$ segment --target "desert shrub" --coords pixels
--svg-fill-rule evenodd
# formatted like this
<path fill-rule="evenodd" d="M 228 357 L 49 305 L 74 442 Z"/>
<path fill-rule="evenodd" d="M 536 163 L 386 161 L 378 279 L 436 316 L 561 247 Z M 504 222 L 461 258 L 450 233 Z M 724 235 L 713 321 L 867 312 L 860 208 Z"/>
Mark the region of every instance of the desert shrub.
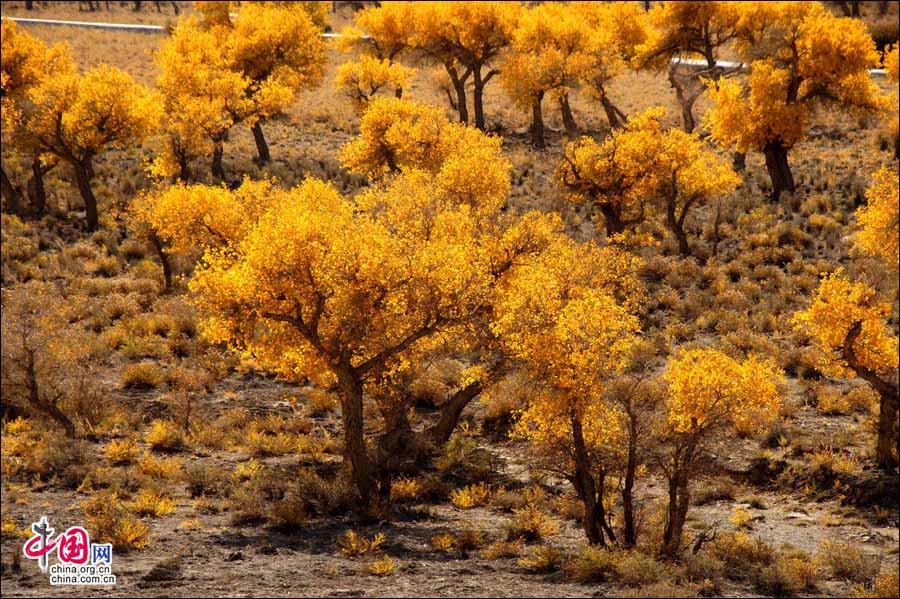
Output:
<path fill-rule="evenodd" d="M 491 490 L 489 486 L 483 483 L 479 483 L 464 487 L 464 488 L 455 490 L 450 493 L 450 499 L 452 504 L 461 509 L 469 509 L 487 504 L 491 496 Z"/>
<path fill-rule="evenodd" d="M 873 580 L 880 570 L 880 560 L 878 556 L 865 554 L 860 546 L 846 542 L 825 540 L 819 546 L 817 553 L 817 560 L 826 571 L 833 577 L 860 583 L 867 583 Z"/>
<path fill-rule="evenodd" d="M 710 555 L 721 561 L 724 566 L 726 576 L 733 579 L 743 579 L 756 567 L 768 566 L 773 562 L 775 554 L 772 546 L 743 532 L 726 532 L 718 535 L 709 545 Z"/>
<path fill-rule="evenodd" d="M 132 514 L 115 493 L 100 493 L 85 501 L 82 505 L 85 517 L 85 524 L 92 537 L 102 542 L 111 543 L 116 551 L 125 552 L 134 549 L 141 549 L 148 545 L 149 528 Z"/>
<path fill-rule="evenodd" d="M 368 565 L 367 570 L 370 575 L 382 577 L 392 575 L 396 569 L 396 564 L 392 558 L 388 556 L 385 556 L 374 561 Z"/>
<path fill-rule="evenodd" d="M 566 566 L 567 574 L 574 580 L 581 582 L 605 582 L 611 580 L 616 574 L 616 553 L 606 548 L 588 545 L 584 545 L 579 550 L 578 554 L 567 562 Z"/>
<path fill-rule="evenodd" d="M 21 420 L 20 430 L 11 433 L 9 425 L 5 428 L 2 447 L 3 467 L 3 475 L 25 479 L 37 478 L 67 488 L 77 488 L 88 474 L 92 453 L 90 444 L 85 441 L 68 439 L 64 436 L 53 432 L 32 430 L 25 420 Z"/>
<path fill-rule="evenodd" d="M 725 566 L 723 562 L 713 555 L 706 551 L 701 551 L 697 553 L 689 555 L 684 562 L 685 574 L 689 581 L 698 583 L 708 580 L 714 582 L 720 581 L 725 572 Z"/>
<path fill-rule="evenodd" d="M 146 390 L 158 388 L 163 382 L 163 370 L 156 364 L 149 361 L 146 361 L 127 365 L 123 370 L 120 380 L 121 385 L 123 389 Z"/>
<path fill-rule="evenodd" d="M 791 596 L 802 592 L 815 590 L 819 578 L 817 567 L 812 557 L 801 552 L 787 555 L 779 555 L 771 564 L 764 566 L 754 573 L 753 578 L 754 587 L 761 592 L 775 596 Z"/>
<path fill-rule="evenodd" d="M 163 458 L 165 457 L 157 457 L 148 451 L 143 454 L 134 467 L 140 474 L 156 480 L 173 480 L 179 477 L 183 470 L 183 465 L 181 460 L 175 457 Z"/>
<path fill-rule="evenodd" d="M 202 463 L 196 463 L 188 466 L 184 471 L 184 477 L 188 492 L 192 498 L 204 497 L 218 494 L 223 478 L 219 470 L 211 466 L 206 465 Z"/>
<path fill-rule="evenodd" d="M 170 420 L 154 420 L 151 424 L 149 430 L 145 433 L 144 439 L 154 451 L 177 451 L 184 448 L 185 444 L 185 437 L 183 429 L 174 422 Z"/>
<path fill-rule="evenodd" d="M 454 435 L 444 446 L 441 453 L 435 460 L 436 467 L 444 474 L 471 480 L 485 480 L 489 477 L 492 470 L 492 466 L 489 454 L 478 447 L 477 440 L 467 436 L 462 431 Z"/>
<path fill-rule="evenodd" d="M 534 546 L 528 556 L 519 559 L 517 563 L 522 567 L 535 572 L 552 572 L 560 569 L 563 563 L 564 557 L 562 551 L 551 545 L 544 545 Z"/>
<path fill-rule="evenodd" d="M 528 542 L 536 541 L 558 533 L 559 527 L 557 523 L 537 506 L 530 504 L 520 509 L 514 510 L 514 515 L 507 524 L 507 539 L 512 540 L 520 538 Z"/>
<path fill-rule="evenodd" d="M 412 478 L 400 478 L 392 482 L 391 487 L 391 501 L 396 504 L 413 503 L 418 501 L 423 489 L 423 485 L 418 479 Z"/>
<path fill-rule="evenodd" d="M 134 513 L 139 516 L 147 516 L 158 517 L 166 515 L 175 510 L 176 502 L 170 496 L 162 492 L 150 489 L 141 489 L 133 500 L 126 505 Z"/>
<path fill-rule="evenodd" d="M 899 594 L 900 582 L 897 571 L 882 574 L 876 577 L 872 584 L 858 584 L 854 586 L 849 597 L 860 598 L 896 598 Z"/>
<path fill-rule="evenodd" d="M 862 467 L 858 459 L 852 454 L 847 451 L 841 450 L 837 450 L 830 446 L 824 446 L 810 453 L 806 457 L 810 468 L 815 469 L 822 469 L 837 474 L 855 475 L 861 472 Z"/>
<path fill-rule="evenodd" d="M 337 539 L 337 546 L 343 556 L 353 558 L 362 556 L 378 552 L 385 539 L 384 533 L 376 533 L 371 539 L 350 529 L 349 529 Z"/>
<path fill-rule="evenodd" d="M 481 552 L 482 559 L 492 560 L 517 557 L 521 554 L 524 544 L 521 539 L 515 539 L 511 541 L 498 540 L 491 543 L 484 547 Z"/>
<path fill-rule="evenodd" d="M 113 439 L 103 448 L 103 453 L 112 466 L 133 464 L 137 459 L 139 451 L 135 442 L 130 439 Z"/>

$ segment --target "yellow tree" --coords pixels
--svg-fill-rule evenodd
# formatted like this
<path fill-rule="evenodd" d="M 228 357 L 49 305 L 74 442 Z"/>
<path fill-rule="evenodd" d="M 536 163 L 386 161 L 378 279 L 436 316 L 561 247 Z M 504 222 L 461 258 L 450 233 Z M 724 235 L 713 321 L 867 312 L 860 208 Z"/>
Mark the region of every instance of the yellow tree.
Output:
<path fill-rule="evenodd" d="M 501 83 L 515 104 L 521 108 L 532 112 L 532 125 L 531 129 L 532 145 L 536 148 L 544 148 L 544 127 L 542 105 L 545 94 L 554 93 L 559 101 L 567 133 L 572 136 L 578 131 L 568 103 L 569 90 L 578 84 L 578 78 L 574 66 L 580 60 L 579 53 L 584 51 L 588 33 L 584 20 L 566 4 L 546 3 L 522 12 L 509 46 L 503 54 L 499 66 Z"/>
<path fill-rule="evenodd" d="M 697 136 L 677 129 L 664 129 L 659 121 L 665 109 L 653 108 L 637 116 L 599 143 L 587 137 L 568 145 L 558 170 L 558 180 L 572 202 L 589 203 L 601 216 L 608 236 L 615 236 L 643 220 L 649 210 L 657 210 L 664 215 L 665 223 L 677 240 L 680 254 L 687 256 L 690 252 L 685 224 L 692 209 L 704 202 L 728 194 L 740 181 L 727 164 L 701 142 Z"/>
<path fill-rule="evenodd" d="M 783 191 L 794 191 L 796 186 L 788 161 L 788 152 L 805 136 L 813 111 L 822 105 L 863 113 L 881 111 L 887 107 L 887 101 L 866 71 L 879 61 L 874 44 L 864 23 L 857 19 L 836 18 L 818 2 L 757 2 L 747 9 L 737 44 L 742 58 L 752 63 L 746 87 L 731 79 L 721 80 L 706 91 L 714 104 L 704 118 L 714 140 L 742 152 L 758 150 L 763 152 L 771 181 L 773 199 L 777 199 Z"/>
<path fill-rule="evenodd" d="M 900 80 L 900 43 L 896 44 L 885 53 L 884 64 L 888 79 L 896 86 Z M 900 159 L 900 117 L 895 111 L 890 126 L 894 139 L 895 157 Z M 893 105 L 897 107 L 898 95 L 895 87 L 893 95 Z"/>
<path fill-rule="evenodd" d="M 636 2 L 576 2 L 569 5 L 570 10 L 588 26 L 589 32 L 584 51 L 578 54 L 578 60 L 573 60 L 573 67 L 583 85 L 601 103 L 611 128 L 619 128 L 628 118 L 615 104 L 609 96 L 609 85 L 617 77 L 629 69 L 638 47 L 644 42 L 646 35 L 643 14 Z"/>
<path fill-rule="evenodd" d="M 255 105 L 255 114 L 247 120 L 251 126 L 258 153 L 257 159 L 260 166 L 272 160 L 262 127 L 263 121 L 283 111 L 294 99 L 297 92 L 317 86 L 323 77 L 326 56 L 321 27 L 314 22 L 309 12 L 319 3 L 245 3 L 233 21 L 231 29 L 221 29 L 228 32 L 225 42 L 230 67 L 248 79 L 247 93 Z"/>
<path fill-rule="evenodd" d="M 69 163 L 73 169 L 79 191 L 85 204 L 88 230 L 96 230 L 99 225 L 97 201 L 92 189 L 93 161 L 96 156 L 113 147 L 126 147 L 139 142 L 156 131 L 159 120 L 160 107 L 157 97 L 146 88 L 138 84 L 126 72 L 104 65 L 99 65 L 80 75 L 73 71 L 58 73 L 35 86 L 28 93 L 30 108 L 24 125 L 34 138 L 44 160 L 58 159 Z"/>
<path fill-rule="evenodd" d="M 165 115 L 162 148 L 151 166 L 151 173 L 157 176 L 178 178 L 184 181 L 193 180 L 191 163 L 200 157 L 210 156 L 212 176 L 220 180 L 226 179 L 223 163 L 223 144 L 231 128 L 255 113 L 255 104 L 248 96 L 249 81 L 241 74 L 231 69 L 219 35 L 205 29 L 191 16 L 179 21 L 169 38 L 165 40 L 156 56 L 158 68 L 157 88 L 162 95 Z"/>
<path fill-rule="evenodd" d="M 396 97 L 400 98 L 414 70 L 397 62 L 400 54 L 408 49 L 414 25 L 412 2 L 388 2 L 378 6 L 368 7 L 355 13 L 354 26 L 344 28 L 338 46 L 344 52 L 360 52 L 358 60 L 346 63 L 339 68 L 336 81 L 354 101 L 360 110 L 364 110 L 368 100 L 384 88 L 393 88 Z"/>
<path fill-rule="evenodd" d="M 839 270 L 823 279 L 813 301 L 807 309 L 794 315 L 797 326 L 811 336 L 819 352 L 822 367 L 826 374 L 843 378 L 860 377 L 872 386 L 880 395 L 880 409 L 876 447 L 876 459 L 879 466 L 890 469 L 897 466 L 898 398 L 898 338 L 891 333 L 886 321 L 891 315 L 891 305 L 879 299 L 877 292 L 865 283 L 850 280 Z"/>
<path fill-rule="evenodd" d="M 692 108 L 703 91 L 701 77 L 714 81 L 737 71 L 739 67 L 725 70 L 718 63 L 721 52 L 738 34 L 742 13 L 742 3 L 722 1 L 685 1 L 657 3 L 648 14 L 649 27 L 646 40 L 637 50 L 637 61 L 644 66 L 666 71 L 671 85 L 681 106 L 684 130 L 691 133 L 697 125 Z M 692 59 L 698 56 L 707 63 L 701 68 L 683 65 L 681 59 Z"/>
<path fill-rule="evenodd" d="M 751 355 L 741 362 L 716 350 L 703 348 L 687 350 L 670 359 L 664 376 L 667 386 L 666 407 L 668 435 L 672 452 L 663 467 L 668 480 L 668 494 L 666 520 L 660 553 L 665 557 L 675 557 L 680 549 L 682 533 L 690 502 L 689 480 L 698 458 L 702 454 L 704 442 L 713 434 L 738 426 L 743 430 L 762 430 L 777 417 L 781 403 L 780 382 L 783 375 L 772 362 Z"/>
<path fill-rule="evenodd" d="M 0 115 L 5 143 L 9 143 L 31 158 L 31 175 L 26 187 L 31 211 L 38 215 L 44 214 L 46 203 L 43 178 L 56 164 L 52 159 L 42 160 L 28 127 L 24 127 L 22 122 L 29 112 L 28 91 L 51 75 L 75 71 L 67 46 L 61 45 L 49 47 L 33 36 L 17 28 L 15 22 L 4 20 L 0 29 L 0 45 L 2 49 L 0 56 Z M 0 165 L 0 182 L 7 209 L 14 213 L 22 214 L 24 210 L 20 188 L 12 183 L 5 170 Z"/>
<path fill-rule="evenodd" d="M 252 355 L 283 377 L 338 385 L 342 396 L 345 448 L 358 490 L 366 503 L 379 501 L 375 493 L 389 491 L 389 484 L 375 485 L 381 474 L 365 449 L 363 410 L 363 391 L 380 401 L 387 399 L 395 374 L 408 369 L 418 355 L 437 344 L 460 338 L 485 313 L 497 275 L 510 265 L 519 251 L 530 251 L 529 235 L 501 223 L 500 212 L 509 188 L 509 162 L 499 156 L 500 142 L 490 138 L 473 154 L 473 135 L 484 135 L 471 128 L 445 123 L 438 146 L 439 164 L 428 154 L 418 169 L 411 160 L 403 159 L 404 171 L 380 179 L 378 184 L 352 199 L 341 196 L 331 185 L 310 179 L 291 191 L 274 191 L 246 181 L 238 191 L 204 187 L 175 187 L 146 202 L 147 215 L 139 215 L 173 252 L 200 245 L 207 247 L 189 285 L 198 308 L 206 315 L 205 336 Z M 466 404 L 477 394 L 478 386 L 465 385 L 465 393 L 449 402 L 432 436 L 445 441 Z"/>
<path fill-rule="evenodd" d="M 671 129 L 662 133 L 663 139 L 662 156 L 657 159 L 658 172 L 656 178 L 658 184 L 655 194 L 656 202 L 665 213 L 665 222 L 677 241 L 680 255 L 688 257 L 691 253 L 685 223 L 692 209 L 710 200 L 720 198 L 728 194 L 740 183 L 740 179 L 727 162 L 712 151 L 695 135 L 677 129 Z"/>
<path fill-rule="evenodd" d="M 888 268 L 897 271 L 900 258 L 900 209 L 898 209 L 898 176 L 896 171 L 883 167 L 874 175 L 872 183 L 866 192 L 867 204 L 857 210 L 857 221 L 861 228 L 855 239 L 856 245 L 867 254 L 880 258 Z"/>
<path fill-rule="evenodd" d="M 508 45 L 521 9 L 517 2 L 497 2 L 460 1 L 456 2 L 413 2 L 414 28 L 410 44 L 429 59 L 443 65 L 456 91 L 460 121 L 465 123 L 469 121 L 465 87 L 468 77 L 472 76 L 474 124 L 480 131 L 485 129 L 483 99 L 485 86 L 498 72 L 494 65 L 495 60 L 502 49 Z"/>
<path fill-rule="evenodd" d="M 625 435 L 623 415 L 604 398 L 609 380 L 627 366 L 639 324 L 632 310 L 638 284 L 634 279 L 635 257 L 611 248 L 599 249 L 591 243 L 584 245 L 562 238 L 537 256 L 516 266 L 501 286 L 495 303 L 492 327 L 506 352 L 521 363 L 540 390 L 522 413 L 516 425 L 516 434 L 528 439 L 549 462 L 548 467 L 570 480 L 585 508 L 583 527 L 591 545 L 616 539 L 605 512 L 604 491 L 613 456 L 623 448 Z"/>
<path fill-rule="evenodd" d="M 381 59 L 368 55 L 362 55 L 359 60 L 345 63 L 339 67 L 335 80 L 336 85 L 345 91 L 360 112 L 364 111 L 369 101 L 384 89 L 392 89 L 395 97 L 400 98 L 414 70 L 399 63 L 393 63 L 386 59 Z"/>

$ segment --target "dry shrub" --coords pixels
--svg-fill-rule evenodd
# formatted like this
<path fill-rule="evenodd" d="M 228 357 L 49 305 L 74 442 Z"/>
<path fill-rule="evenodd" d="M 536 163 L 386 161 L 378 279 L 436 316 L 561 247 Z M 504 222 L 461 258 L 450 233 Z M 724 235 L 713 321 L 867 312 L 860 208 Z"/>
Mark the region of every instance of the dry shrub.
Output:
<path fill-rule="evenodd" d="M 135 442 L 131 439 L 113 439 L 103 448 L 103 453 L 111 465 L 115 466 L 132 464 L 138 459 L 139 450 Z"/>
<path fill-rule="evenodd" d="M 141 489 L 138 493 L 137 497 L 127 504 L 127 507 L 134 513 L 139 516 L 147 516 L 158 517 L 166 515 L 175 510 L 176 502 L 168 494 L 158 491 L 150 489 Z"/>
<path fill-rule="evenodd" d="M 379 532 L 370 539 L 363 535 L 357 533 L 351 529 L 349 529 L 337 539 L 337 545 L 342 555 L 349 558 L 354 558 L 377 552 L 385 540 L 385 535 Z"/>
<path fill-rule="evenodd" d="M 615 582 L 629 586 L 639 586 L 661 581 L 670 575 L 664 564 L 645 554 L 638 551 L 615 550 L 587 545 L 581 548 L 578 555 L 567 563 L 567 573 L 572 579 L 582 582 Z"/>
<path fill-rule="evenodd" d="M 514 510 L 514 515 L 507 525 L 507 537 L 509 541 L 520 538 L 528 542 L 538 541 L 545 537 L 555 535 L 559 530 L 559 526 L 553 519 L 534 504 L 530 504 L 520 509 Z"/>
<path fill-rule="evenodd" d="M 877 556 L 865 554 L 860 546 L 846 542 L 825 540 L 819 546 L 817 553 L 817 561 L 833 577 L 860 583 L 870 583 L 879 572 L 881 559 Z"/>
<path fill-rule="evenodd" d="M 518 557 L 521 553 L 525 543 L 520 539 L 516 539 L 511 541 L 498 540 L 491 543 L 482 549 L 481 554 L 482 558 L 488 560 L 492 560 Z"/>
<path fill-rule="evenodd" d="M 871 585 L 863 584 L 858 584 L 853 587 L 850 597 L 859 598 L 897 598 L 900 594 L 898 590 L 900 587 L 900 582 L 897 571 L 882 574 L 876 577 Z"/>
<path fill-rule="evenodd" d="M 116 551 L 123 552 L 146 547 L 149 542 L 148 538 L 149 530 L 146 524 L 135 518 L 121 501 L 115 493 L 100 493 L 85 501 L 82 505 L 85 517 L 85 524 L 92 537 L 102 542 L 111 543 Z"/>
<path fill-rule="evenodd" d="M 756 571 L 753 578 L 754 586 L 761 592 L 775 596 L 792 596 L 802 592 L 815 590 L 819 577 L 817 567 L 812 557 L 801 552 L 797 552 L 789 555 L 779 555 L 772 564 L 763 567 Z"/>
<path fill-rule="evenodd" d="M 719 534 L 709 545 L 710 554 L 723 563 L 726 576 L 733 579 L 743 579 L 755 568 L 767 566 L 774 562 L 775 552 L 772 546 L 743 532 L 727 532 Z"/>
<path fill-rule="evenodd" d="M 477 483 L 463 488 L 455 490 L 450 493 L 450 499 L 452 504 L 461 509 L 469 509 L 486 505 L 489 501 L 491 497 L 491 489 L 486 483 Z"/>
<path fill-rule="evenodd" d="M 529 556 L 520 558 L 517 563 L 522 567 L 534 572 L 553 572 L 559 570 L 563 563 L 564 557 L 562 551 L 553 546 L 544 544 L 534 547 L 531 551 Z"/>
<path fill-rule="evenodd" d="M 146 361 L 134 364 L 130 364 L 124 368 L 120 380 L 122 389 L 144 390 L 155 389 L 162 385 L 164 378 L 163 371 L 155 362 Z"/>
<path fill-rule="evenodd" d="M 185 445 L 185 437 L 183 429 L 174 422 L 170 420 L 154 420 L 151 424 L 149 430 L 144 434 L 144 439 L 154 451 L 177 451 L 183 449 Z"/>

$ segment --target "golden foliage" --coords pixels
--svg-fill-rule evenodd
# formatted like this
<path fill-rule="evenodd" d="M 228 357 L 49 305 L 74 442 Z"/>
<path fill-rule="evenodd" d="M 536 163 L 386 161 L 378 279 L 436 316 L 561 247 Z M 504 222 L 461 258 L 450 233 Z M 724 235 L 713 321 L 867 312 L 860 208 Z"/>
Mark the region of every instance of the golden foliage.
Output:
<path fill-rule="evenodd" d="M 857 210 L 857 220 L 861 228 L 855 238 L 855 243 L 863 252 L 880 258 L 889 269 L 897 270 L 900 259 L 900 207 L 900 195 L 898 195 L 898 176 L 896 171 L 883 166 L 873 177 L 873 181 L 866 193 L 867 204 Z"/>
<path fill-rule="evenodd" d="M 751 355 L 741 362 L 713 349 L 692 349 L 684 351 L 670 360 L 664 377 L 668 384 L 667 407 L 668 422 L 675 431 L 683 433 L 698 433 L 713 427 L 732 424 L 743 430 L 761 430 L 778 415 L 781 403 L 781 395 L 778 388 L 782 375 L 773 363 Z"/>
<path fill-rule="evenodd" d="M 861 329 L 852 347 L 856 362 L 863 367 L 881 375 L 897 368 L 898 356 L 898 339 L 887 326 L 886 319 L 891 313 L 891 305 L 879 299 L 877 292 L 865 283 L 850 281 L 840 269 L 823 278 L 810 306 L 794 316 L 795 325 L 809 334 L 814 340 L 822 366 L 829 375 L 851 378 L 855 375 L 844 358 L 843 349 L 851 328 L 859 322 Z"/>

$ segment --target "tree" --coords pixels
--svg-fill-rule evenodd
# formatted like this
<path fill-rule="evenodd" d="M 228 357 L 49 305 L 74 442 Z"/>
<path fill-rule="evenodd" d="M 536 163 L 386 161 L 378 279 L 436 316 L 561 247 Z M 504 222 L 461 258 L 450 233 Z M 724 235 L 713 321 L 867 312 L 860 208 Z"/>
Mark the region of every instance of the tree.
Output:
<path fill-rule="evenodd" d="M 742 15 L 742 3 L 715 1 L 660 2 L 648 12 L 649 27 L 646 41 L 637 50 L 639 64 L 661 70 L 665 70 L 681 107 L 684 131 L 691 133 L 697 125 L 692 108 L 704 89 L 701 78 L 715 81 L 737 71 L 739 67 L 726 70 L 717 64 L 721 51 L 737 36 Z M 705 68 L 684 67 L 680 60 L 700 55 L 706 63 Z"/>
<path fill-rule="evenodd" d="M 720 80 L 706 91 L 714 104 L 704 117 L 713 139 L 740 152 L 758 150 L 764 152 L 774 200 L 784 191 L 794 192 L 796 186 L 788 161 L 788 153 L 805 135 L 813 111 L 822 105 L 864 113 L 884 110 L 888 103 L 866 71 L 879 60 L 873 42 L 864 23 L 856 19 L 833 17 L 820 3 L 798 2 L 754 3 L 743 21 L 737 44 L 741 57 L 752 64 L 746 88 L 732 79 Z"/>
<path fill-rule="evenodd" d="M 630 2 L 577 2 L 569 5 L 574 14 L 585 22 L 589 29 L 589 34 L 584 52 L 580 53 L 575 69 L 582 83 L 601 104 L 607 117 L 610 127 L 614 129 L 619 127 L 628 120 L 626 115 L 615 105 L 610 97 L 608 88 L 611 81 L 627 70 L 635 56 L 636 50 L 645 39 L 646 33 L 643 14 L 637 4 Z"/>
<path fill-rule="evenodd" d="M 891 314 L 891 305 L 879 299 L 877 292 L 865 283 L 850 281 L 840 269 L 823 279 L 813 300 L 807 309 L 796 314 L 794 318 L 797 327 L 811 336 L 819 353 L 820 363 L 826 374 L 843 378 L 861 377 L 880 395 L 880 408 L 876 446 L 876 460 L 879 466 L 890 469 L 897 467 L 898 401 L 898 338 L 890 332 L 886 320 Z"/>
<path fill-rule="evenodd" d="M 415 357 L 435 344 L 469 335 L 468 328 L 483 318 L 497 277 L 514 262 L 515 256 L 530 249 L 529 236 L 502 224 L 499 214 L 509 188 L 509 163 L 499 155 L 500 139 L 489 138 L 473 153 L 473 136 L 484 136 L 476 130 L 444 122 L 436 155 L 425 155 L 420 170 L 407 157 L 400 160 L 403 172 L 370 166 L 381 177 L 378 184 L 353 199 L 342 197 L 331 185 L 310 179 L 291 191 L 243 193 L 202 186 L 174 188 L 150 204 L 152 226 L 173 251 L 197 244 L 197 236 L 216 242 L 205 250 L 188 288 L 206 318 L 205 335 L 254 356 L 272 370 L 291 380 L 307 378 L 324 385 L 337 384 L 342 397 L 345 451 L 359 493 L 367 505 L 386 501 L 390 478 L 379 486 L 379 465 L 366 452 L 362 404 L 364 393 L 380 400 L 388 398 L 394 374 L 406 370 Z M 433 433 L 434 439 L 447 439 L 465 406 L 481 387 L 467 384 L 447 404 Z M 369 112 L 382 103 L 404 103 L 395 99 L 375 99 Z"/>
<path fill-rule="evenodd" d="M 499 72 L 493 66 L 494 61 L 502 49 L 509 44 L 515 24 L 521 10 L 518 3 L 506 2 L 461 1 L 457 2 L 413 2 L 414 28 L 410 44 L 430 59 L 444 66 L 456 90 L 460 122 L 469 123 L 465 85 L 471 75 L 473 82 L 473 101 L 474 123 L 479 130 L 485 130 L 483 99 L 485 86 Z"/>
<path fill-rule="evenodd" d="M 94 158 L 104 151 L 114 147 L 125 147 L 143 140 L 156 131 L 159 120 L 159 102 L 155 95 L 137 83 L 126 72 L 104 65 L 99 65 L 80 75 L 73 71 L 55 74 L 32 88 L 28 94 L 30 106 L 25 126 L 34 138 L 42 154 L 67 162 L 72 166 L 77 184 L 86 208 L 88 230 L 95 231 L 99 225 L 97 202 L 91 186 Z"/>
<path fill-rule="evenodd" d="M 369 101 L 384 89 L 392 89 L 395 97 L 400 98 L 414 72 L 414 70 L 399 63 L 393 63 L 386 59 L 380 59 L 364 54 L 358 61 L 345 63 L 339 66 L 335 81 L 338 87 L 342 88 L 351 99 L 358 110 L 363 113 Z"/>
<path fill-rule="evenodd" d="M 510 184 L 508 176 L 509 162 L 500 152 L 502 139 L 456 123 L 449 123 L 440 109 L 393 98 L 377 98 L 371 102 L 360 123 L 360 135 L 342 148 L 341 162 L 348 170 L 378 180 L 392 174 L 422 170 L 434 175 L 433 185 L 459 198 L 477 197 L 492 210 L 497 210 L 504 205 Z"/>
<path fill-rule="evenodd" d="M 202 156 L 210 156 L 212 175 L 221 181 L 227 178 L 222 163 L 224 141 L 233 125 L 251 117 L 256 111 L 255 103 L 248 97 L 249 81 L 241 74 L 231 69 L 219 35 L 205 29 L 191 16 L 179 21 L 169 38 L 165 40 L 156 56 L 159 73 L 156 86 L 162 96 L 165 115 L 162 150 L 156 156 L 151 166 L 151 173 L 156 176 L 177 178 L 189 182 L 194 178 L 190 163 Z"/>
<path fill-rule="evenodd" d="M 645 200 L 651 196 L 656 183 L 654 176 L 658 161 L 663 155 L 661 130 L 659 122 L 663 108 L 649 110 L 635 117 L 621 128 L 613 130 L 610 136 L 599 143 L 591 138 L 584 137 L 567 145 L 562 161 L 558 168 L 557 177 L 569 200 L 575 202 L 588 202 L 601 214 L 607 235 L 614 236 L 623 233 L 626 228 L 642 221 L 645 215 Z"/>
<path fill-rule="evenodd" d="M 52 283 L 33 281 L 3 292 L 2 329 L 2 372 L 0 378 L 4 401 L 20 405 L 51 419 L 63 429 L 67 437 L 74 438 L 77 433 L 75 415 L 68 404 L 80 390 L 79 380 L 84 379 L 91 354 L 90 340 L 69 323 L 71 301 L 61 296 Z"/>
<path fill-rule="evenodd" d="M 546 94 L 555 93 L 560 103 L 568 135 L 574 135 L 577 131 L 568 102 L 569 89 L 577 85 L 578 79 L 574 67 L 585 47 L 588 31 L 583 20 L 567 5 L 548 2 L 522 12 L 512 36 L 510 45 L 502 56 L 500 63 L 501 83 L 517 106 L 532 110 L 531 144 L 536 148 L 544 148 L 544 129 L 542 103 Z"/>
<path fill-rule="evenodd" d="M 857 209 L 857 221 L 861 228 L 855 238 L 856 245 L 865 253 L 880 258 L 888 268 L 897 271 L 900 258 L 900 251 L 898 239 L 900 235 L 900 210 L 898 210 L 898 177 L 896 171 L 892 171 L 886 167 L 882 167 L 873 177 L 873 181 L 866 192 L 867 204 Z"/>
<path fill-rule="evenodd" d="M 667 385 L 666 408 L 671 453 L 663 466 L 668 480 L 668 497 L 665 528 L 660 552 L 663 557 L 675 557 L 680 549 L 682 533 L 690 502 L 689 480 L 698 458 L 702 453 L 704 442 L 714 433 L 739 425 L 742 430 L 761 430 L 778 416 L 781 402 L 781 395 L 778 388 L 782 375 L 773 363 L 751 355 L 741 362 L 716 350 L 702 348 L 686 350 L 670 360 L 664 376 Z"/>
<path fill-rule="evenodd" d="M 259 165 L 266 164 L 271 158 L 262 127 L 264 120 L 283 111 L 293 100 L 298 91 L 318 86 L 323 76 L 326 57 L 321 27 L 314 22 L 315 15 L 324 16 L 317 8 L 319 3 L 270 2 L 245 4 L 233 21 L 231 29 L 219 29 L 228 33 L 225 43 L 230 67 L 243 75 L 250 82 L 246 92 L 255 105 L 255 115 L 248 119 L 257 147 Z"/>
<path fill-rule="evenodd" d="M 637 258 L 614 248 L 599 249 L 591 243 L 581 244 L 565 239 L 554 244 L 535 258 L 516 267 L 502 286 L 494 307 L 493 329 L 498 336 L 505 351 L 521 362 L 539 391 L 522 413 L 514 431 L 535 446 L 550 469 L 568 479 L 584 505 L 583 527 L 589 543 L 602 545 L 616 539 L 605 510 L 606 477 L 625 444 L 625 417 L 616 405 L 606 401 L 606 390 L 610 380 L 628 365 L 635 336 L 639 331 L 639 323 L 632 310 L 639 296 L 639 285 L 633 273 Z"/>
<path fill-rule="evenodd" d="M 397 62 L 400 54 L 408 49 L 414 25 L 412 4 L 404 2 L 391 2 L 378 6 L 365 8 L 355 14 L 355 26 L 344 28 L 339 43 L 339 49 L 345 52 L 358 51 L 360 55 L 358 60 L 343 64 L 339 69 L 336 81 L 354 101 L 362 113 L 367 102 L 381 90 L 391 86 L 399 99 L 414 70 Z"/>
<path fill-rule="evenodd" d="M 65 45 L 48 46 L 26 32 L 19 30 L 14 21 L 3 21 L 0 31 L 2 54 L 0 61 L 0 106 L 3 133 L 15 147 L 30 157 L 32 175 L 27 184 L 27 192 L 31 211 L 40 217 L 44 213 L 46 202 L 43 178 L 57 164 L 51 157 L 42 158 L 29 129 L 23 121 L 29 112 L 28 99 L 29 91 L 50 76 L 74 71 L 74 64 Z M 0 167 L 3 197 L 9 210 L 20 215 L 24 213 L 21 189 L 10 180 L 4 168 Z"/>
<path fill-rule="evenodd" d="M 884 55 L 884 65 L 888 78 L 896 87 L 900 79 L 900 44 L 896 44 Z M 894 150 L 895 158 L 900 158 L 900 120 L 896 111 L 890 124 L 890 128 L 894 141 Z M 892 96 L 893 105 L 897 106 L 898 96 L 896 88 Z"/>
<path fill-rule="evenodd" d="M 687 257 L 691 254 L 685 223 L 692 208 L 699 206 L 711 199 L 721 198 L 729 193 L 740 183 L 740 179 L 733 171 L 728 163 L 705 146 L 695 134 L 690 134 L 678 129 L 671 129 L 660 134 L 664 137 L 661 157 L 656 160 L 658 173 L 655 177 L 658 185 L 654 195 L 665 214 L 665 222 L 677 241 L 680 255 Z"/>

